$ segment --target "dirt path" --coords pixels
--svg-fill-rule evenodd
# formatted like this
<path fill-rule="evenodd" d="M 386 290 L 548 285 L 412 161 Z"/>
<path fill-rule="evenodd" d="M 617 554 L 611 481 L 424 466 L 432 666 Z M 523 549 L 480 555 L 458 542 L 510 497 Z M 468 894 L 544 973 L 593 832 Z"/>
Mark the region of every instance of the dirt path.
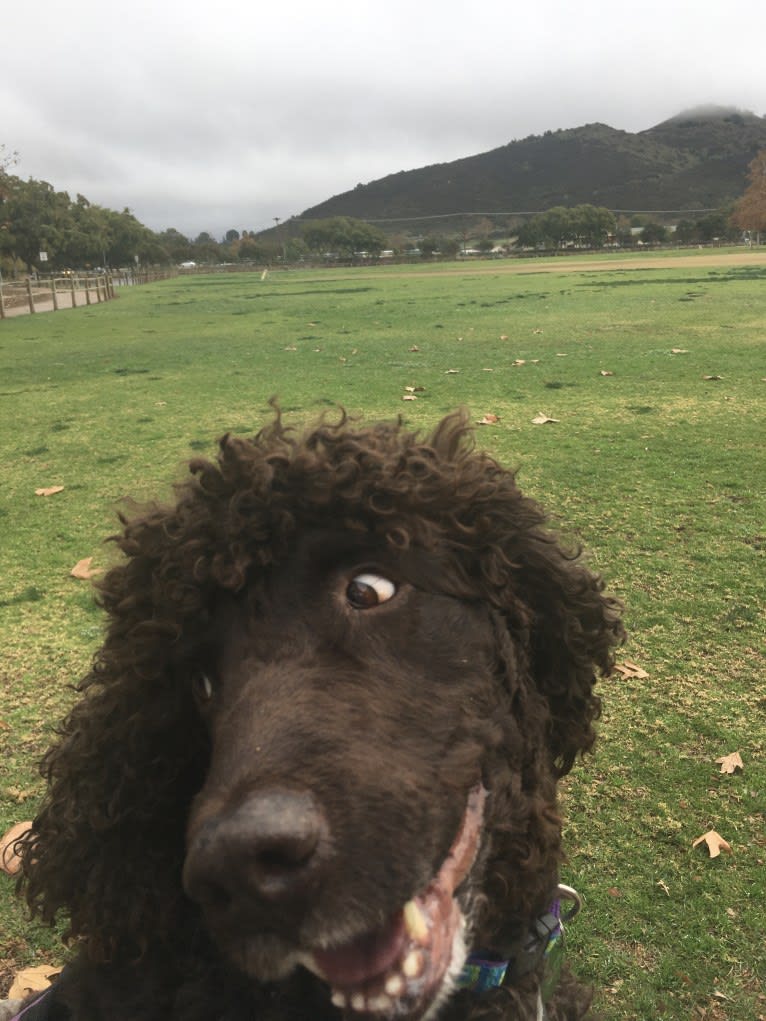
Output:
<path fill-rule="evenodd" d="M 87 302 L 86 292 L 78 289 L 75 293 L 76 306 L 72 304 L 72 296 L 71 291 L 62 291 L 57 294 L 58 310 L 65 310 L 74 307 L 80 308 L 86 306 Z M 6 318 L 15 316 L 31 314 L 27 300 L 23 303 L 10 307 L 6 305 L 4 312 Z M 52 297 L 35 301 L 35 313 L 54 311 L 54 306 Z M 91 294 L 91 303 L 96 304 L 95 300 Z"/>
<path fill-rule="evenodd" d="M 682 255 L 656 255 L 640 254 L 629 256 L 618 254 L 595 258 L 575 256 L 565 256 L 539 259 L 533 258 L 500 259 L 478 263 L 454 263 L 449 268 L 429 270 L 428 276 L 500 274 L 574 273 L 581 272 L 605 272 L 631 270 L 689 268 L 730 268 L 742 266 L 766 266 L 766 248 L 744 249 L 740 252 L 716 252 L 704 251 L 696 254 Z M 387 276 L 407 277 L 417 275 L 425 275 L 421 267 L 410 269 L 392 270 Z"/>

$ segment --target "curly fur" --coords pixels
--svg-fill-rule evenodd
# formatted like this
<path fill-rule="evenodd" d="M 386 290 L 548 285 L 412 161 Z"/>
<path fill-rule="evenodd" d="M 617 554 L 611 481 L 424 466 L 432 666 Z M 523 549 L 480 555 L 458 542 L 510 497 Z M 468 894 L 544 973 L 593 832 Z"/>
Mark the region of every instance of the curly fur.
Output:
<path fill-rule="evenodd" d="M 219 939 L 182 885 L 189 819 L 214 789 L 231 794 L 233 769 L 219 762 L 223 738 L 238 749 L 237 783 L 257 786 L 264 775 L 306 785 L 327 807 L 345 876 L 333 875 L 308 912 L 319 939 L 332 916 L 349 926 L 354 912 L 372 921 L 390 894 L 389 910 L 399 907 L 442 858 L 459 821 L 460 799 L 479 775 L 490 793 L 481 851 L 468 886 L 474 946 L 511 947 L 550 900 L 562 854 L 555 784 L 592 745 L 600 704 L 593 690 L 596 674 L 610 672 L 614 646 L 623 638 L 619 604 L 604 593 L 602 582 L 546 528 L 543 510 L 518 490 L 512 474 L 475 448 L 465 416 L 456 412 L 424 439 L 398 424 L 356 428 L 343 419 L 297 435 L 277 418 L 252 440 L 224 436 L 217 462 L 195 459 L 171 506 L 154 505 L 127 519 L 115 541 L 125 556 L 98 586 L 109 629 L 80 690 L 82 694 L 42 763 L 49 791 L 24 847 L 24 887 L 31 909 L 49 923 L 62 912 L 79 953 L 60 984 L 55 1016 L 108 1021 L 340 1018 L 321 981 L 301 968 L 263 983 L 247 976 L 226 938 Z M 316 632 L 325 607 L 312 608 L 315 553 L 300 553 L 310 535 L 346 536 L 392 560 L 418 593 L 412 614 L 384 616 L 351 657 L 345 632 L 330 639 Z M 243 679 L 242 662 L 226 666 L 264 726 L 262 759 L 255 755 L 242 720 L 211 725 L 191 688 L 198 665 L 226 653 L 234 660 L 245 642 L 248 676 L 276 671 L 291 700 L 289 725 L 278 694 Z M 535 1018 L 537 975 L 482 997 L 458 992 L 438 1013 L 438 1018 Z M 275 614 L 269 595 L 286 569 L 298 579 L 278 607 L 288 635 L 280 644 L 270 631 L 245 641 L 249 621 Z M 580 1019 L 587 1010 L 588 994 L 567 979 L 548 1007 L 550 1019 Z M 360 751 L 355 734 L 360 711 L 373 721 Z M 413 676 L 422 677 L 421 691 L 401 693 Z M 340 804 L 356 822 L 347 831 Z M 457 660 L 463 645 L 471 661 Z"/>

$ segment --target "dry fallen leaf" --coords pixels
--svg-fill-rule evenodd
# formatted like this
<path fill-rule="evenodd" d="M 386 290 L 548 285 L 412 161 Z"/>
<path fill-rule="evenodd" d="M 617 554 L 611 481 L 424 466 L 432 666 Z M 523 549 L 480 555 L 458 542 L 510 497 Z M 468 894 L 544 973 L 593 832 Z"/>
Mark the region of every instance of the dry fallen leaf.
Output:
<path fill-rule="evenodd" d="M 502 341 L 505 341 L 509 339 L 509 336 L 505 334 L 501 334 L 499 339 Z"/>
<path fill-rule="evenodd" d="M 401 397 L 403 401 L 414 401 L 418 399 L 416 395 L 414 394 L 405 394 Z"/>
<path fill-rule="evenodd" d="M 714 830 L 710 830 L 692 842 L 692 847 L 695 848 L 704 842 L 707 846 L 709 851 L 710 858 L 715 858 L 719 856 L 722 850 L 729 854 L 733 853 L 730 844 Z"/>
<path fill-rule="evenodd" d="M 744 767 L 743 760 L 738 752 L 734 752 L 715 760 L 716 764 L 720 764 L 720 773 L 732 774 L 738 769 L 743 771 Z"/>
<path fill-rule="evenodd" d="M 16 974 L 8 995 L 10 999 L 24 998 L 34 992 L 44 991 L 61 972 L 61 966 L 42 965 L 21 970 Z"/>
<path fill-rule="evenodd" d="M 719 375 L 705 375 L 702 380 L 709 381 L 720 381 L 724 378 Z"/>
<path fill-rule="evenodd" d="M 662 889 L 666 896 L 670 897 L 670 891 L 665 881 L 661 879 L 661 880 L 657 881 L 655 885 Z"/>
<path fill-rule="evenodd" d="M 523 359 L 517 359 L 512 362 L 512 366 L 518 367 L 522 366 L 526 364 L 526 361 Z"/>
<path fill-rule="evenodd" d="M 416 345 L 414 345 L 409 348 L 409 352 L 414 353 L 416 353 L 420 351 L 419 347 Z"/>
<path fill-rule="evenodd" d="M 547 416 L 540 412 L 536 417 L 532 419 L 532 423 L 538 425 L 557 423 L 561 420 L 553 418 Z"/>
<path fill-rule="evenodd" d="M 445 371 L 445 374 L 458 374 L 460 370 L 456 369 L 449 369 Z"/>
<path fill-rule="evenodd" d="M 294 345 L 289 345 L 284 348 L 285 351 L 292 352 L 297 351 L 297 347 Z"/>
<path fill-rule="evenodd" d="M 614 669 L 617 672 L 625 679 L 630 678 L 644 679 L 649 677 L 649 674 L 637 665 L 629 661 L 615 664 Z"/>
<path fill-rule="evenodd" d="M 477 424 L 482 425 L 491 425 L 495 424 L 499 422 L 499 417 L 492 413 L 487 413 L 481 419 L 477 421 Z"/>
<path fill-rule="evenodd" d="M 614 376 L 614 372 L 606 370 L 601 370 L 599 374 L 603 377 L 609 377 Z"/>
<path fill-rule="evenodd" d="M 422 386 L 405 386 L 405 391 L 409 393 L 413 393 L 424 392 L 426 388 Z"/>
<path fill-rule="evenodd" d="M 672 354 L 685 354 L 690 352 L 686 349 L 673 348 L 671 351 Z"/>
<path fill-rule="evenodd" d="M 24 821 L 13 826 L 6 832 L 0 840 L 0 870 L 10 875 L 14 875 L 19 872 L 21 865 L 21 858 L 15 853 L 14 844 L 31 828 L 31 821 Z"/>
<path fill-rule="evenodd" d="M 65 487 L 60 485 L 35 489 L 35 495 L 46 497 L 54 495 L 63 491 Z"/>
<path fill-rule="evenodd" d="M 70 576 L 79 580 L 89 580 L 101 573 L 102 569 L 98 568 L 94 569 L 91 566 L 94 557 L 90 556 L 79 561 L 70 571 Z"/>

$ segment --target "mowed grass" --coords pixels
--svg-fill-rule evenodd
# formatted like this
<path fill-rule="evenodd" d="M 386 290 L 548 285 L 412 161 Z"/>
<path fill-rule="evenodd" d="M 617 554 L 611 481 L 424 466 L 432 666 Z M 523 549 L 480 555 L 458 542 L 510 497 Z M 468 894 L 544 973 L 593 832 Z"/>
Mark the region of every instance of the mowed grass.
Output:
<path fill-rule="evenodd" d="M 104 568 L 115 554 L 101 541 L 115 529 L 115 509 L 124 497 L 166 496 L 189 456 L 212 454 L 222 432 L 251 433 L 269 419 L 268 398 L 278 394 L 285 416 L 299 424 L 344 407 L 352 414 L 377 419 L 401 415 L 424 429 L 459 404 L 476 419 L 496 414 L 497 424 L 478 427 L 478 440 L 519 472 L 520 485 L 547 505 L 555 525 L 590 551 L 591 561 L 626 604 L 631 639 L 622 656 L 646 671 L 647 678 L 614 678 L 603 684 L 604 710 L 599 748 L 567 781 L 563 795 L 569 855 L 563 878 L 582 892 L 586 909 L 569 930 L 573 967 L 597 987 L 599 1008 L 607 1021 L 635 1019 L 757 1021 L 766 1015 L 764 928 L 766 838 L 764 554 L 766 547 L 766 264 L 740 265 L 724 254 L 716 267 L 694 259 L 578 267 L 578 262 L 316 271 L 190 277 L 124 291 L 110 304 L 0 323 L 0 553 L 3 656 L 0 668 L 0 831 L 32 814 L 41 789 L 35 766 L 99 639 L 101 623 L 87 584 L 68 577 L 71 566 L 86 556 Z M 26 922 L 8 878 L 0 877 L 0 970 L 63 957 L 54 939 Z M 713 860 L 691 841 L 714 828 L 734 849 Z M 722 775 L 715 760 L 738 750 L 745 771 Z M 36 497 L 35 489 L 59 484 L 63 492 Z M 558 421 L 535 426 L 539 412 Z M 405 403 L 406 387 L 424 388 Z"/>

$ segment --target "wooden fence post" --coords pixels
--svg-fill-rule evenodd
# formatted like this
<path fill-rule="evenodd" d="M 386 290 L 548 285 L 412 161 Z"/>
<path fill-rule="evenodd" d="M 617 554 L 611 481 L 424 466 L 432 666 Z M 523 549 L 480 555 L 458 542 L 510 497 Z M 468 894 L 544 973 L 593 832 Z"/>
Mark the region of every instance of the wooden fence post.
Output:
<path fill-rule="evenodd" d="M 2 277 L 0 274 L 0 319 L 5 319 L 5 308 L 3 294 L 3 286 Z"/>
<path fill-rule="evenodd" d="M 31 280 L 28 276 L 27 279 L 27 291 L 28 301 L 30 313 L 35 313 L 34 300 L 32 289 Z"/>
<path fill-rule="evenodd" d="M 51 286 L 53 305 L 53 310 L 58 310 L 59 307 L 58 304 L 56 286 L 56 281 L 55 277 L 51 277 Z"/>
<path fill-rule="evenodd" d="M 75 279 L 73 275 L 70 279 L 71 301 L 71 308 L 77 308 L 76 296 L 75 283 Z"/>

